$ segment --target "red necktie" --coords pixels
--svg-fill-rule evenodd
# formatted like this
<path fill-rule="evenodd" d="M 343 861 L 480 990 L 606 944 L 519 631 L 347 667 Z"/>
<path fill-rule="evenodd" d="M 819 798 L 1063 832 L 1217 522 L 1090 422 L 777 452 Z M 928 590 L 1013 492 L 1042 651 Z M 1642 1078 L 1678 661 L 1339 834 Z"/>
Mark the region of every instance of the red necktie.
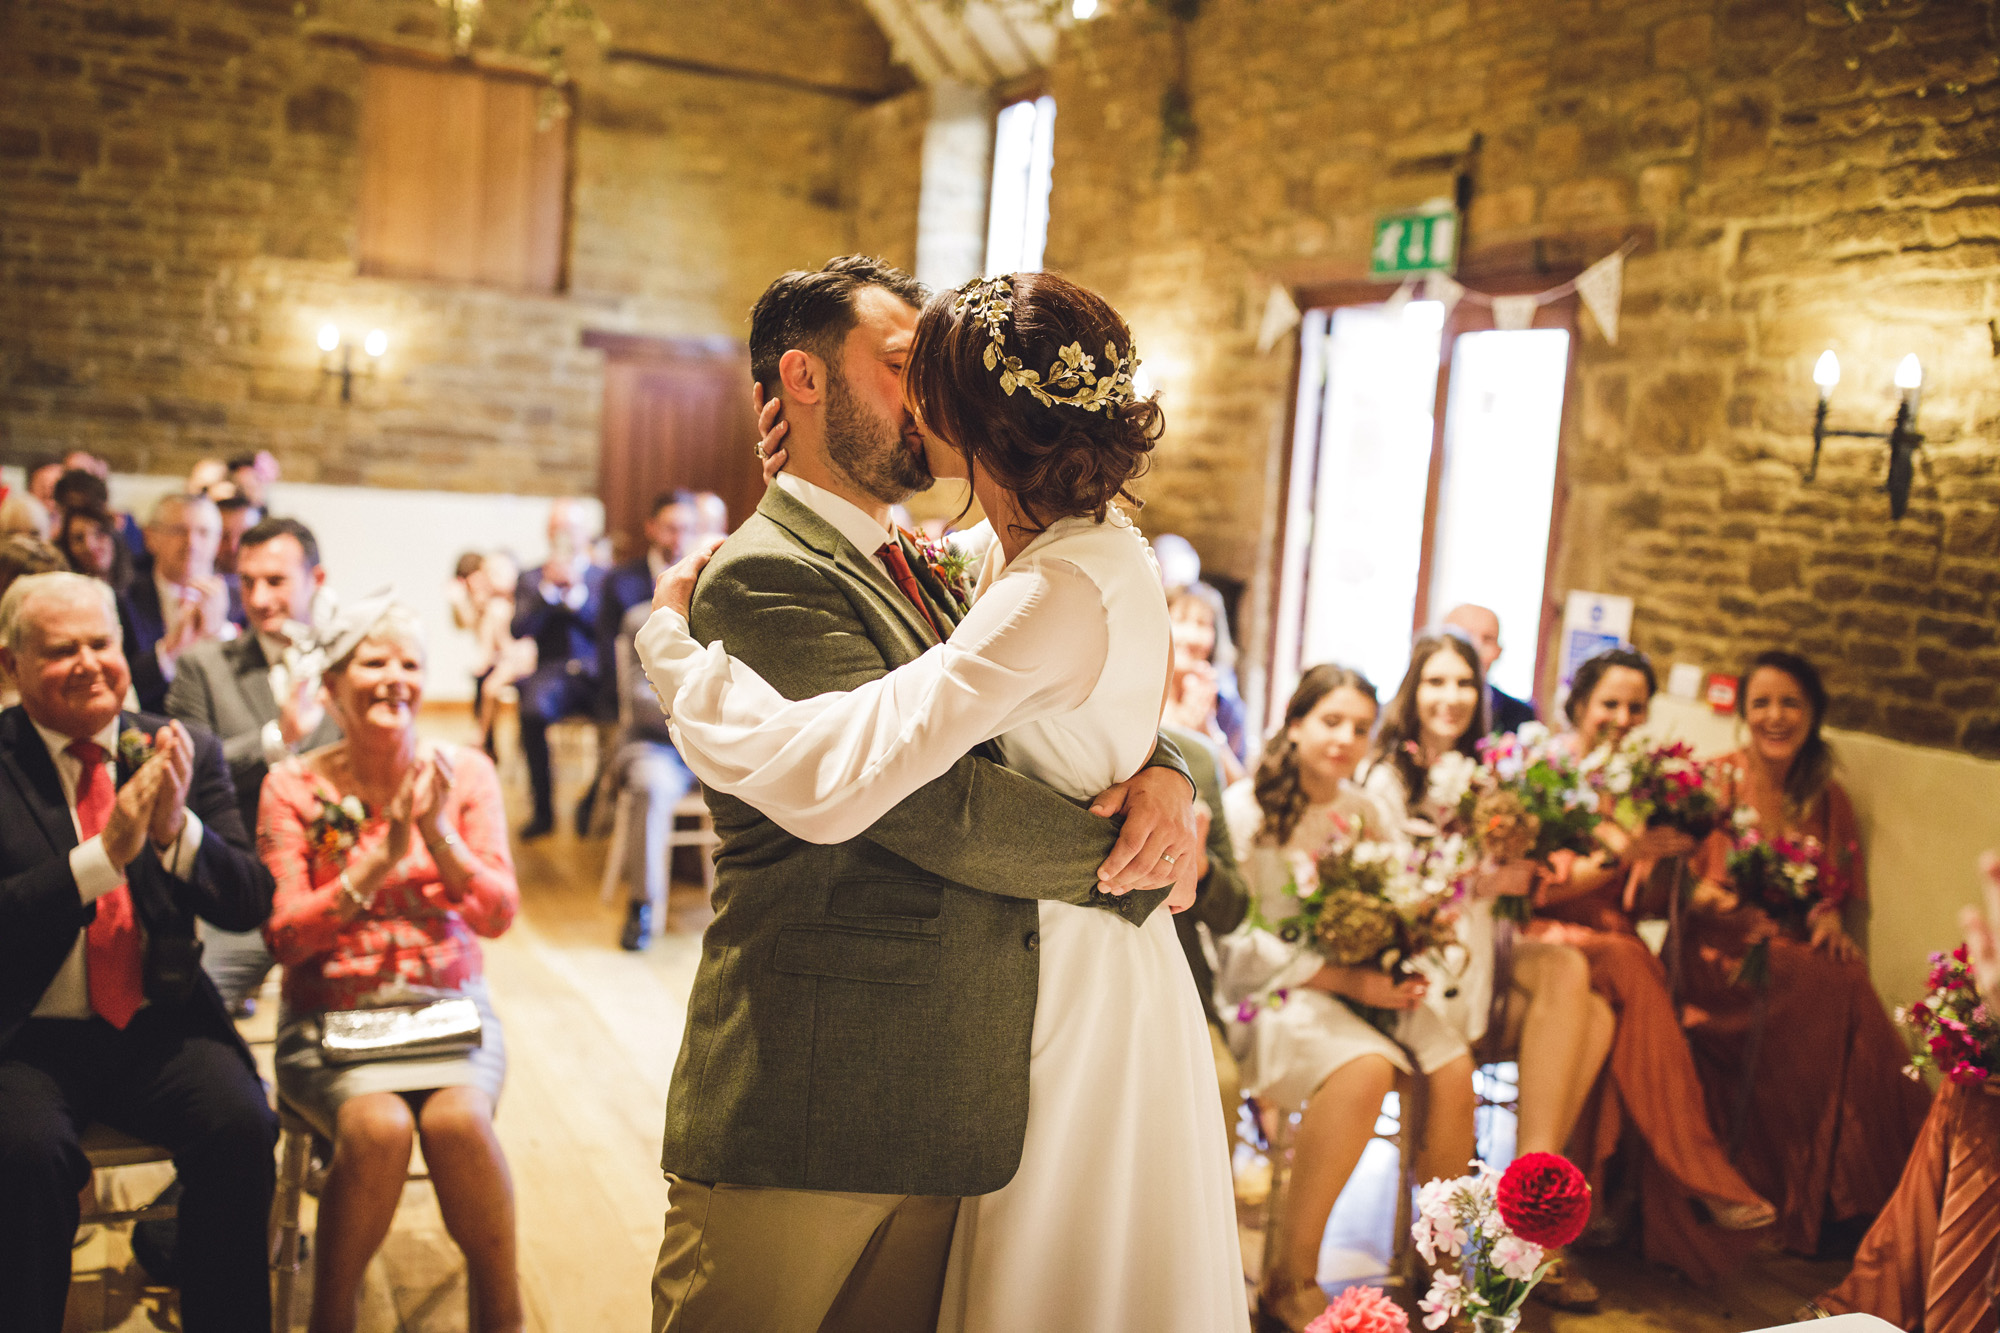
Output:
<path fill-rule="evenodd" d="M 935 636 L 942 640 L 943 636 L 925 603 L 919 586 L 899 544 L 895 542 L 888 542 L 878 549 L 876 556 L 885 562 L 894 581 L 931 627 Z"/>
<path fill-rule="evenodd" d="M 128 887 L 124 883 L 96 900 L 97 913 L 87 932 L 88 989 L 92 1010 L 116 1028 L 124 1029 L 143 1001 L 143 946 Z M 76 783 L 76 812 L 81 838 L 85 841 L 102 833 L 115 802 L 114 780 L 104 761 L 107 752 L 92 741 L 74 741 L 67 749 L 82 767 Z"/>

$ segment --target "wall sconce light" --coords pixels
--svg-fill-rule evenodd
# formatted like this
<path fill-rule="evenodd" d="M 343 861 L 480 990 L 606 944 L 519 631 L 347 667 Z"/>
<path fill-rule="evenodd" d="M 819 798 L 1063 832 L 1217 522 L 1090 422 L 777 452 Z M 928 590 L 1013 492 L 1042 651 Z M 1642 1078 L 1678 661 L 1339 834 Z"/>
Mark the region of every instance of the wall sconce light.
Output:
<path fill-rule="evenodd" d="M 363 340 L 363 349 L 367 359 L 358 370 L 352 360 L 352 344 L 335 324 L 327 323 L 319 328 L 316 341 L 321 353 L 321 371 L 324 376 L 338 377 L 340 384 L 340 399 L 343 404 L 352 403 L 352 383 L 356 377 L 373 378 L 376 364 L 386 351 L 387 337 L 382 329 L 371 329 Z"/>
<path fill-rule="evenodd" d="M 1812 378 L 1820 391 L 1813 433 L 1814 445 L 1811 462 L 1803 477 L 1808 485 L 1816 479 L 1823 443 L 1827 437 L 1880 439 L 1888 441 L 1890 453 L 1887 477 L 1883 488 L 1890 497 L 1892 519 L 1900 520 L 1906 513 L 1914 474 L 1914 454 L 1925 438 L 1915 427 L 1922 382 L 1922 366 L 1914 353 L 1907 355 L 1896 369 L 1894 381 L 1902 396 L 1891 430 L 1871 431 L 1829 429 L 1827 423 L 1831 396 L 1840 379 L 1839 360 L 1832 349 L 1826 350 L 1816 362 Z"/>

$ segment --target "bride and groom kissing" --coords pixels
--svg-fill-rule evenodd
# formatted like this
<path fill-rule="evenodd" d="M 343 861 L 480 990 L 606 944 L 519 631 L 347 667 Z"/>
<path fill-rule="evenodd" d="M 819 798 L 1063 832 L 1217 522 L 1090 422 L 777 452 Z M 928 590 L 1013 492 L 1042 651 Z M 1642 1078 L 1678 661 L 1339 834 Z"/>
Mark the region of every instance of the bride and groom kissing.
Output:
<path fill-rule="evenodd" d="M 1143 539 L 1115 506 L 1161 434 L 1160 409 L 1131 388 L 1137 358 L 1127 325 L 1103 299 L 1053 274 L 1013 274 L 936 295 L 879 261 L 849 256 L 775 281 L 752 312 L 752 372 L 768 397 L 765 442 L 787 450 L 758 510 L 726 543 L 666 571 L 637 646 L 688 764 L 703 780 L 718 834 L 717 885 L 668 1100 L 663 1161 L 670 1201 L 654 1285 L 654 1329 L 676 1333 L 943 1330 L 1224 1330 L 1248 1327 L 1210 1038 L 1168 911 L 1191 900 L 1200 858 L 1185 763 L 1157 731 L 1171 655 L 1165 600 Z M 969 477 L 986 516 L 965 581 L 889 524 L 889 509 L 941 476 Z"/>

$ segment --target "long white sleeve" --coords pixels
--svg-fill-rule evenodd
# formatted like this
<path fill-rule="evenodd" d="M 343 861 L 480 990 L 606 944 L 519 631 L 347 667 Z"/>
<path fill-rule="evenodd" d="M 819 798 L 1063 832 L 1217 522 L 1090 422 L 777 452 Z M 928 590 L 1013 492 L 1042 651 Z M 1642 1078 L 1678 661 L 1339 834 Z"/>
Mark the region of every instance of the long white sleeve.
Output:
<path fill-rule="evenodd" d="M 684 618 L 668 610 L 654 613 L 636 639 L 641 662 L 667 710 L 680 756 L 706 785 L 742 799 L 798 837 L 817 843 L 838 843 L 858 836 L 904 798 L 941 775 L 976 745 L 1016 727 L 1079 707 L 1097 685 L 1110 651 L 1105 609 L 1098 587 L 1081 569 L 1061 559 L 1044 559 L 1007 572 L 983 594 L 947 642 L 853 691 L 788 702 L 754 670 L 727 655 L 719 641 L 704 648 L 689 636 Z"/>

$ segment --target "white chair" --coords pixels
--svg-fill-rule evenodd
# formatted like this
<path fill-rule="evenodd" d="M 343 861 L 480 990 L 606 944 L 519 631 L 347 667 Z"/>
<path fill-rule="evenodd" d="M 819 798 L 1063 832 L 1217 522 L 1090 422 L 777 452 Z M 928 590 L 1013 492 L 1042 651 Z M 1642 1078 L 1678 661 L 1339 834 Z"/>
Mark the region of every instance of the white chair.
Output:
<path fill-rule="evenodd" d="M 171 1150 L 132 1137 L 100 1123 L 93 1123 L 85 1128 L 79 1139 L 79 1144 L 93 1171 L 155 1163 L 172 1163 Z M 113 1209 L 94 1206 L 80 1214 L 80 1224 L 102 1225 L 131 1222 L 175 1219 L 178 1207 L 172 1202 L 153 1202 L 134 1209 Z"/>

